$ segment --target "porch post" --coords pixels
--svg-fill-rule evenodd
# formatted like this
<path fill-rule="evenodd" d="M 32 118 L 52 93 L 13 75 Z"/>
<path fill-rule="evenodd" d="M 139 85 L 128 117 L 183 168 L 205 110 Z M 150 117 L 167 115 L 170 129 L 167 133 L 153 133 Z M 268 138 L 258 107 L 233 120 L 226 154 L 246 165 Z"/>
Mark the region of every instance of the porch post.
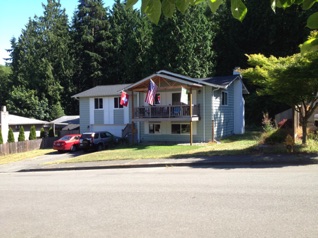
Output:
<path fill-rule="evenodd" d="M 132 110 L 132 115 L 131 113 L 132 117 L 131 115 L 132 121 L 131 120 L 132 127 L 131 125 L 132 133 L 132 144 L 134 144 L 135 131 L 134 124 L 134 120 L 133 122 L 134 116 L 134 91 L 132 90 L 131 100 Z"/>
<path fill-rule="evenodd" d="M 193 137 L 192 122 L 192 113 L 193 115 L 192 108 L 192 88 L 190 88 L 190 145 L 192 145 L 193 141 Z"/>

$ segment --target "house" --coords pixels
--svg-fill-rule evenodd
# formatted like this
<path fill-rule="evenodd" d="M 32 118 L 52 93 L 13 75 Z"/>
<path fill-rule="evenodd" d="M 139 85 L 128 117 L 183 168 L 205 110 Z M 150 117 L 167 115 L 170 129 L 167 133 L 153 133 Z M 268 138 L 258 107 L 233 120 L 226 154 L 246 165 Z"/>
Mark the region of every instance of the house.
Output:
<path fill-rule="evenodd" d="M 18 141 L 19 131 L 20 131 L 20 127 L 23 126 L 25 134 L 25 139 L 28 140 L 31 126 L 35 126 L 36 132 L 36 136 L 40 138 L 40 134 L 41 128 L 46 128 L 50 127 L 50 123 L 46 121 L 39 120 L 31 118 L 28 118 L 10 114 L 9 113 L 6 109 L 6 106 L 2 106 L 1 111 L 0 120 L 3 142 L 6 143 L 8 138 L 8 132 L 10 127 L 13 131 L 14 137 L 16 143 Z"/>
<path fill-rule="evenodd" d="M 131 128 L 130 132 L 136 133 L 138 142 L 207 142 L 234 134 L 243 134 L 245 129 L 244 111 L 244 101 L 243 94 L 249 93 L 242 81 L 242 76 L 238 73 L 228 76 L 197 79 L 189 77 L 163 70 L 161 70 L 133 84 L 123 84 L 103 86 L 98 86 L 77 94 L 71 97 L 79 99 L 80 111 L 80 133 L 88 131 L 108 130 L 117 136 L 127 136 L 125 132 L 127 128 Z M 149 105 L 145 101 L 150 81 L 156 84 L 157 89 L 154 98 L 154 105 Z M 120 105 L 120 95 L 123 90 L 129 95 L 129 102 L 127 107 Z"/>

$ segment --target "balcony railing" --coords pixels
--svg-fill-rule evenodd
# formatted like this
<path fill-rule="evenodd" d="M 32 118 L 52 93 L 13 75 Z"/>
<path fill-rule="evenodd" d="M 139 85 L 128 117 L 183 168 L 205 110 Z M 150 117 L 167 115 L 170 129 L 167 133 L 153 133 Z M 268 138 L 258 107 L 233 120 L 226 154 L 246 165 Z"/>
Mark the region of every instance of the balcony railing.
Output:
<path fill-rule="evenodd" d="M 134 118 L 185 118 L 189 118 L 190 116 L 190 106 L 186 105 L 173 105 L 161 106 L 156 105 L 154 106 L 148 106 L 138 107 L 134 108 Z M 200 106 L 199 104 L 197 105 L 193 105 L 192 108 L 192 117 L 199 117 L 200 115 Z"/>

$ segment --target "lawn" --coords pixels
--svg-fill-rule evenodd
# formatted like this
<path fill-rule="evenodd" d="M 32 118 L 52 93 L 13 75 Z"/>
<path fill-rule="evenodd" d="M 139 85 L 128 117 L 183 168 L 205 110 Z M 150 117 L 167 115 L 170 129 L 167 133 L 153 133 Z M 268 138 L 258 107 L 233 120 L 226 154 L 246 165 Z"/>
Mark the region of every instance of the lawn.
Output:
<path fill-rule="evenodd" d="M 84 153 L 84 154 L 70 159 L 57 161 L 50 163 L 69 163 L 86 162 L 112 160 L 133 160 L 152 159 L 175 158 L 186 158 L 205 157 L 219 155 L 259 154 L 262 153 L 287 153 L 284 143 L 267 146 L 259 146 L 261 134 L 261 131 L 248 131 L 243 135 L 237 135 L 225 138 L 219 142 L 207 143 L 195 143 L 191 146 L 188 144 L 162 145 L 146 144 L 140 144 L 132 146 L 118 147 L 111 149 L 98 152 Z M 52 149 L 42 149 L 23 153 L 0 156 L 0 164 L 4 164 L 21 160 L 28 159 L 53 152 Z M 318 144 L 317 140 L 308 140 L 307 146 L 301 146 L 301 141 L 297 141 L 293 151 L 296 153 L 318 153 Z"/>
<path fill-rule="evenodd" d="M 229 137 L 217 143 L 195 143 L 191 146 L 188 144 L 162 145 L 139 144 L 134 146 L 124 147 L 119 147 L 98 152 L 87 153 L 70 159 L 52 162 L 53 163 L 69 163 L 86 162 L 112 160 L 131 160 L 152 159 L 175 158 L 188 158 L 218 155 L 230 155 L 246 153 L 253 153 L 258 143 L 258 139 L 260 134 L 259 132 L 249 132 L 244 135 L 240 135 Z"/>
<path fill-rule="evenodd" d="M 51 153 L 55 150 L 51 149 L 41 149 L 39 150 L 34 150 L 22 153 L 11 154 L 2 156 L 0 156 L 0 165 L 2 164 L 6 164 L 11 162 L 15 162 L 27 159 L 37 158 L 36 157 L 50 153 Z"/>

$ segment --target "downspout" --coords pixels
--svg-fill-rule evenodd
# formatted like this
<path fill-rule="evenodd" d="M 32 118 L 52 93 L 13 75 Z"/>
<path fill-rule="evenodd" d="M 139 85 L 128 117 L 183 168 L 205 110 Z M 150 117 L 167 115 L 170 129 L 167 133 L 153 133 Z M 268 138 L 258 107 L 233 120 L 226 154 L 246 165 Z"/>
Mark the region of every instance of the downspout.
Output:
<path fill-rule="evenodd" d="M 203 111 L 202 109 L 203 117 L 203 140 L 205 143 L 206 139 L 206 134 L 205 130 L 206 126 L 205 113 L 205 97 L 206 99 L 205 85 L 203 88 L 203 101 L 202 99 L 203 103 L 202 107 Z"/>
<path fill-rule="evenodd" d="M 211 123 L 212 129 L 212 139 L 211 137 L 212 142 L 215 142 L 216 141 L 215 138 L 214 128 L 215 130 L 214 125 L 215 122 L 214 117 L 214 92 L 220 89 L 221 88 L 216 88 L 214 91 L 212 86 L 212 103 L 211 107 L 212 105 L 212 111 L 211 109 L 212 113 L 212 116 L 211 121 L 212 125 Z"/>

